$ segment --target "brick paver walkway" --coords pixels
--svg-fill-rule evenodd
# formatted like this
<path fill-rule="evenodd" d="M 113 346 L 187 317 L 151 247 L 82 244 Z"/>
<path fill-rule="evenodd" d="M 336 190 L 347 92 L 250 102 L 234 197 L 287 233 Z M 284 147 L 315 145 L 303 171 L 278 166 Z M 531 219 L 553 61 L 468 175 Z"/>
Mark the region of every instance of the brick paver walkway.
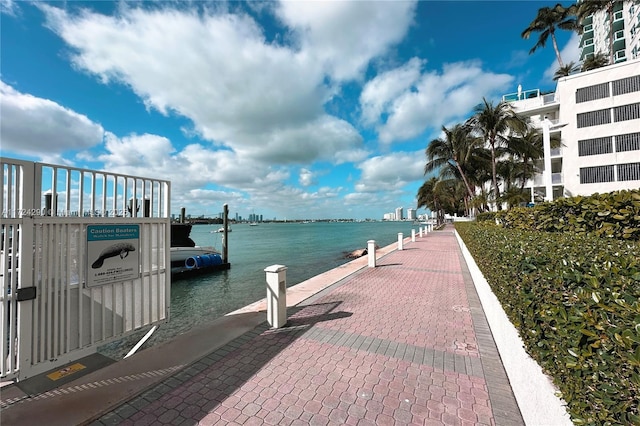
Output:
<path fill-rule="evenodd" d="M 366 268 L 318 294 L 300 306 L 289 309 L 290 319 L 287 328 L 270 331 L 265 324 L 240 337 L 152 389 L 101 418 L 95 424 L 153 425 L 157 424 L 338 425 L 442 424 L 449 425 L 519 425 L 523 422 L 455 237 L 451 230 L 431 233 L 380 259 L 376 268 Z"/>

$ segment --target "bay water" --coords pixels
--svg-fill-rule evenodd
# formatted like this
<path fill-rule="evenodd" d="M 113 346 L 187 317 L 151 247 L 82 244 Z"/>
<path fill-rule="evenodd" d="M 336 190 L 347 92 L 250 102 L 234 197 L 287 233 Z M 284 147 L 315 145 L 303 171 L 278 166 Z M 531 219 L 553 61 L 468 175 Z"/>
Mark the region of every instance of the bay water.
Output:
<path fill-rule="evenodd" d="M 287 266 L 287 287 L 292 286 L 350 261 L 345 255 L 349 252 L 366 248 L 368 240 L 375 240 L 378 247 L 383 247 L 398 241 L 398 232 L 407 237 L 411 235 L 411 229 L 418 229 L 410 222 L 286 222 L 282 223 L 261 223 L 256 226 L 245 224 L 232 224 L 228 239 L 230 269 L 173 281 L 171 287 L 171 302 L 170 321 L 160 325 L 144 347 L 152 346 L 207 323 L 235 310 L 266 297 L 265 268 L 275 264 Z M 222 233 L 216 233 L 221 225 L 194 225 L 190 235 L 197 245 L 212 246 L 222 252 Z M 148 327 L 122 340 L 100 348 L 100 352 L 120 360 L 147 331 Z"/>

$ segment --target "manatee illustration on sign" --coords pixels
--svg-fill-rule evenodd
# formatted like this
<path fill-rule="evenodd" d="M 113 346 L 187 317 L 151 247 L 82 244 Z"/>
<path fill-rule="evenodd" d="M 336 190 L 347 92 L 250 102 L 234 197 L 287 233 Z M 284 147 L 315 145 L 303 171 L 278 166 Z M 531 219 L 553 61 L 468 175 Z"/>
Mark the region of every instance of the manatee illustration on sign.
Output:
<path fill-rule="evenodd" d="M 118 256 L 122 259 L 128 256 L 129 252 L 135 251 L 135 247 L 131 244 L 127 243 L 118 243 L 110 246 L 103 250 L 100 254 L 96 261 L 92 264 L 92 268 L 95 269 L 102 267 L 104 260 L 113 257 Z"/>

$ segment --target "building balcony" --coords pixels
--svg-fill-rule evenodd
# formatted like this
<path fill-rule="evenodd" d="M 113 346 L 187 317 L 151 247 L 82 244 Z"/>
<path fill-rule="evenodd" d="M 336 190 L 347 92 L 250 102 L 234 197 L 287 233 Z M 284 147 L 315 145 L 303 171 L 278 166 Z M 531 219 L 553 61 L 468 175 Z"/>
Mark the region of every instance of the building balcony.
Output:
<path fill-rule="evenodd" d="M 614 62 L 616 63 L 625 62 L 626 60 L 626 54 L 625 50 L 618 50 L 620 51 L 616 51 L 614 55 Z"/>
<path fill-rule="evenodd" d="M 589 56 L 594 54 L 594 46 L 595 45 L 591 44 L 590 45 L 583 47 L 581 53 L 581 60 L 583 60 Z"/>
<path fill-rule="evenodd" d="M 560 172 L 556 173 L 552 173 L 551 175 L 552 181 L 552 185 L 562 185 L 563 183 L 562 174 L 563 173 Z M 533 182 L 534 186 L 543 186 L 545 185 L 544 178 L 543 174 L 538 174 L 534 176 Z M 528 181 L 530 187 L 530 180 L 529 182 Z"/>
<path fill-rule="evenodd" d="M 562 149 L 560 148 L 552 148 L 550 152 L 552 158 L 557 157 L 562 157 Z"/>
<path fill-rule="evenodd" d="M 594 46 L 593 30 L 590 33 L 586 33 L 581 37 L 579 47 L 583 49 L 584 49 L 590 46 Z"/>
<path fill-rule="evenodd" d="M 529 90 L 512 93 L 502 96 L 502 101 L 509 102 L 518 101 L 527 99 L 538 98 L 540 95 L 540 89 L 532 89 L 534 90 Z"/>
<path fill-rule="evenodd" d="M 519 113 L 525 113 L 529 115 L 541 114 L 557 110 L 559 106 L 559 101 L 556 97 L 555 93 L 540 95 L 539 89 L 532 89 L 534 90 L 519 91 L 521 92 L 507 94 L 502 96 L 502 101 L 506 102 L 510 102 L 515 111 Z"/>

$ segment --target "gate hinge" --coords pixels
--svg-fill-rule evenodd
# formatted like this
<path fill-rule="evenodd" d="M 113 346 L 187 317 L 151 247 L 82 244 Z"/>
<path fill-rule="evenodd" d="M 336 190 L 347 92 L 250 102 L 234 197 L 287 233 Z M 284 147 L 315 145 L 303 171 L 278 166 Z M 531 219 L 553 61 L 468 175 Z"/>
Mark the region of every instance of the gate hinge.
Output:
<path fill-rule="evenodd" d="M 36 299 L 36 294 L 37 294 L 35 285 L 31 287 L 26 287 L 17 289 L 17 301 L 25 301 L 32 300 Z"/>

